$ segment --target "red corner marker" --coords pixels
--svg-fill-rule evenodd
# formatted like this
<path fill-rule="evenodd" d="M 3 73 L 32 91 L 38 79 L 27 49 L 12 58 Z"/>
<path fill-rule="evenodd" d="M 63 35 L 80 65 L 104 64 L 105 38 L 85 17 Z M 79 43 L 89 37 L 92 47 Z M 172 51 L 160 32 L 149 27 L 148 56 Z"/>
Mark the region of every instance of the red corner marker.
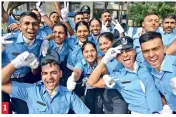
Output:
<path fill-rule="evenodd" d="M 9 102 L 2 102 L 2 109 L 1 107 L 2 111 L 2 114 L 8 114 L 9 112 Z"/>

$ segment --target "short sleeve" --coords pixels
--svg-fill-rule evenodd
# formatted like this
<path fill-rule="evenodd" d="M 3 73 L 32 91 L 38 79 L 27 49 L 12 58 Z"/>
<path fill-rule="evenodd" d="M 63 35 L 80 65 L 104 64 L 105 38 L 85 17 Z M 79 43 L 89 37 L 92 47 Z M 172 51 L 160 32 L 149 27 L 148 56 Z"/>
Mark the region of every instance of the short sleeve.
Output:
<path fill-rule="evenodd" d="M 75 93 L 72 93 L 71 96 L 71 107 L 73 111 L 77 114 L 88 114 L 90 111 L 88 108 L 82 101 Z"/>
<path fill-rule="evenodd" d="M 29 96 L 28 91 L 29 93 L 29 88 L 32 88 L 33 86 L 33 84 L 24 83 L 20 83 L 15 81 L 12 81 L 12 91 L 10 95 L 10 96 L 14 98 L 18 98 L 24 100 L 25 102 L 28 98 L 28 94 Z"/>
<path fill-rule="evenodd" d="M 76 63 L 76 64 L 74 68 L 75 69 L 81 69 L 82 72 L 84 68 L 84 67 L 82 63 L 80 62 Z"/>

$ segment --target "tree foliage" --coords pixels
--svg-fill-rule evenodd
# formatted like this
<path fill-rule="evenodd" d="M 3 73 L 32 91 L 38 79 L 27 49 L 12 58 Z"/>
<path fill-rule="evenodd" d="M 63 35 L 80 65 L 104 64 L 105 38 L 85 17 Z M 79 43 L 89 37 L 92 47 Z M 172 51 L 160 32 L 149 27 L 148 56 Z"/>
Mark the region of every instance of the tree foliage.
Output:
<path fill-rule="evenodd" d="M 129 5 L 128 16 L 129 14 L 129 19 L 133 20 L 136 27 L 137 26 L 141 26 L 143 19 L 146 13 L 150 12 L 154 12 L 158 14 L 161 17 L 159 18 L 163 18 L 166 14 L 176 14 L 176 7 L 175 7 L 173 2 L 134 2 L 136 3 L 131 3 L 133 4 Z"/>

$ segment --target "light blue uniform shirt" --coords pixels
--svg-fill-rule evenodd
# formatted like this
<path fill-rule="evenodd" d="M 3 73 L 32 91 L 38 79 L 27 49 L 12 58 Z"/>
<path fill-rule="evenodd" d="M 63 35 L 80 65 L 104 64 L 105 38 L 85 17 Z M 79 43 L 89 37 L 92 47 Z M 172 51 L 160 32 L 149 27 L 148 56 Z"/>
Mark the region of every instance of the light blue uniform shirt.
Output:
<path fill-rule="evenodd" d="M 55 42 L 52 40 L 50 41 L 50 45 L 53 49 L 54 47 L 54 50 L 58 52 L 60 57 L 61 62 L 63 62 L 66 58 L 67 60 L 66 56 L 67 56 L 69 51 L 67 43 L 63 42 L 63 45 L 61 49 L 60 50 L 59 52 Z"/>
<path fill-rule="evenodd" d="M 30 52 L 28 53 L 33 53 L 39 60 L 40 55 L 39 57 L 40 52 L 40 48 L 43 41 L 43 39 L 39 38 L 36 37 L 34 43 L 29 47 L 27 47 L 23 39 L 23 36 L 22 33 L 18 34 L 18 36 L 15 35 L 14 37 L 9 40 L 13 41 L 13 43 L 12 44 L 8 44 L 6 49 L 5 52 L 6 53 L 9 60 L 10 61 L 5 63 L 7 64 L 11 61 L 17 57 L 17 55 L 18 55 L 26 51 Z M 28 67 L 24 67 L 17 69 L 14 73 L 15 76 L 20 74 L 23 75 L 24 75 L 30 72 L 30 68 Z M 49 49 L 54 49 L 50 47 L 49 47 Z M 4 58 L 2 59 L 6 59 L 8 58 Z"/>
<path fill-rule="evenodd" d="M 77 62 L 81 61 L 83 58 L 81 46 L 79 44 L 78 38 L 76 36 L 72 36 L 72 37 L 66 39 L 65 41 L 68 45 L 69 50 L 69 54 L 67 60 L 67 67 L 72 70 L 73 70 Z M 88 42 L 89 41 L 94 43 L 93 38 L 89 36 L 88 38 Z M 72 67 L 68 67 L 68 65 L 70 66 Z"/>
<path fill-rule="evenodd" d="M 84 104 L 82 101 L 75 93 L 71 92 L 66 88 L 62 86 L 59 86 L 57 90 L 55 95 L 52 98 L 48 93 L 48 92 L 44 86 L 43 82 L 41 81 L 38 82 L 33 84 L 24 83 L 20 83 L 13 81 L 12 82 L 12 90 L 11 97 L 16 98 L 18 98 L 24 100 L 27 104 L 29 109 L 29 113 L 32 114 L 64 114 L 68 113 L 69 109 L 72 109 L 75 113 L 80 114 L 88 114 L 90 111 Z"/>
<path fill-rule="evenodd" d="M 171 45 L 174 40 L 176 40 L 176 33 L 168 33 L 170 34 L 166 33 L 161 33 L 162 35 L 162 39 L 163 43 L 167 49 L 170 45 Z"/>
<path fill-rule="evenodd" d="M 153 68 L 151 68 L 151 74 L 153 75 L 155 82 L 155 84 L 157 88 L 165 97 L 165 100 L 166 98 L 168 104 L 173 111 L 176 111 L 176 95 L 173 94 L 172 88 L 170 84 L 170 80 L 174 77 L 176 77 L 176 56 L 166 55 L 163 62 L 161 66 L 161 71 L 159 73 Z"/>
<path fill-rule="evenodd" d="M 132 72 L 126 69 L 127 68 L 122 68 L 119 72 L 115 72 L 110 75 L 110 76 L 116 83 L 116 85 L 114 87 L 119 90 L 125 100 L 128 104 L 129 105 L 128 108 L 129 110 L 134 112 L 141 113 L 150 114 L 155 111 L 158 112 L 162 110 L 162 104 L 161 97 L 158 91 L 155 86 L 152 75 L 148 72 L 147 68 L 141 63 L 137 63 L 137 72 Z M 143 91 L 141 86 L 140 81 L 142 82 L 145 90 Z"/>
<path fill-rule="evenodd" d="M 40 31 L 43 31 L 48 35 L 53 33 L 51 28 L 47 25 L 43 25 L 45 26 L 40 27 Z"/>
<path fill-rule="evenodd" d="M 14 23 L 17 23 L 17 21 L 10 16 L 8 16 L 8 20 L 7 27 Z"/>
<path fill-rule="evenodd" d="M 82 73 L 82 76 L 85 77 L 89 77 L 90 75 L 97 65 L 96 61 L 93 66 L 90 66 L 88 62 L 83 58 L 81 61 L 76 64 L 74 69 L 78 69 L 77 68 L 81 69 Z"/>

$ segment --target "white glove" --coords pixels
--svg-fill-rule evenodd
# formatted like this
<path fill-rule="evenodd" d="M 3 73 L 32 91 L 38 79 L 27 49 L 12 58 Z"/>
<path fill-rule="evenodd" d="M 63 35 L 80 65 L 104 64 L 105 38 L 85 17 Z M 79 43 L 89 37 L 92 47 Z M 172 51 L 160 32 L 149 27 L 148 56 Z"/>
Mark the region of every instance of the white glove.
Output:
<path fill-rule="evenodd" d="M 107 87 L 112 88 L 114 87 L 115 83 L 113 79 L 108 75 L 107 74 L 103 76 L 104 81 Z"/>
<path fill-rule="evenodd" d="M 44 10 L 44 4 L 45 2 L 40 1 L 36 3 L 36 7 L 39 12 L 40 12 L 41 16 L 47 15 L 46 14 Z"/>
<path fill-rule="evenodd" d="M 28 53 L 30 52 L 26 51 L 24 52 L 19 55 L 13 60 L 11 62 L 15 68 L 18 68 L 16 69 L 27 66 L 33 69 L 36 69 L 38 67 L 39 63 L 37 59 L 33 53 Z"/>
<path fill-rule="evenodd" d="M 162 112 L 161 110 L 160 113 L 161 114 L 172 114 L 173 112 L 168 105 L 164 105 L 163 108 Z"/>
<path fill-rule="evenodd" d="M 114 20 L 117 22 L 112 21 L 112 22 L 115 26 L 114 29 L 116 29 L 120 32 L 118 33 L 123 33 L 124 31 L 124 30 L 118 21 L 119 20 Z"/>
<path fill-rule="evenodd" d="M 170 84 L 173 89 L 173 94 L 176 95 L 176 77 L 175 77 L 170 80 Z"/>
<path fill-rule="evenodd" d="M 110 32 L 110 28 L 107 27 L 108 21 L 107 22 L 106 21 L 104 25 L 102 22 L 102 28 L 101 33 L 108 32 Z"/>
<path fill-rule="evenodd" d="M 61 14 L 63 22 L 69 21 L 68 20 L 68 12 L 69 6 L 69 2 L 65 2 L 64 0 L 64 7 L 65 8 L 61 9 Z"/>
<path fill-rule="evenodd" d="M 116 46 L 118 47 L 108 49 L 108 50 L 105 55 L 101 60 L 104 64 L 107 64 L 108 62 L 116 57 L 116 55 L 121 53 L 120 49 L 122 48 L 121 44 L 120 46 Z"/>
<path fill-rule="evenodd" d="M 49 41 L 47 40 L 43 40 L 43 41 L 40 48 L 40 55 L 46 56 L 49 46 Z"/>
<path fill-rule="evenodd" d="M 67 89 L 71 91 L 73 91 L 75 89 L 76 85 L 75 79 L 74 76 L 74 72 L 72 72 L 72 75 L 68 78 L 67 83 Z"/>

